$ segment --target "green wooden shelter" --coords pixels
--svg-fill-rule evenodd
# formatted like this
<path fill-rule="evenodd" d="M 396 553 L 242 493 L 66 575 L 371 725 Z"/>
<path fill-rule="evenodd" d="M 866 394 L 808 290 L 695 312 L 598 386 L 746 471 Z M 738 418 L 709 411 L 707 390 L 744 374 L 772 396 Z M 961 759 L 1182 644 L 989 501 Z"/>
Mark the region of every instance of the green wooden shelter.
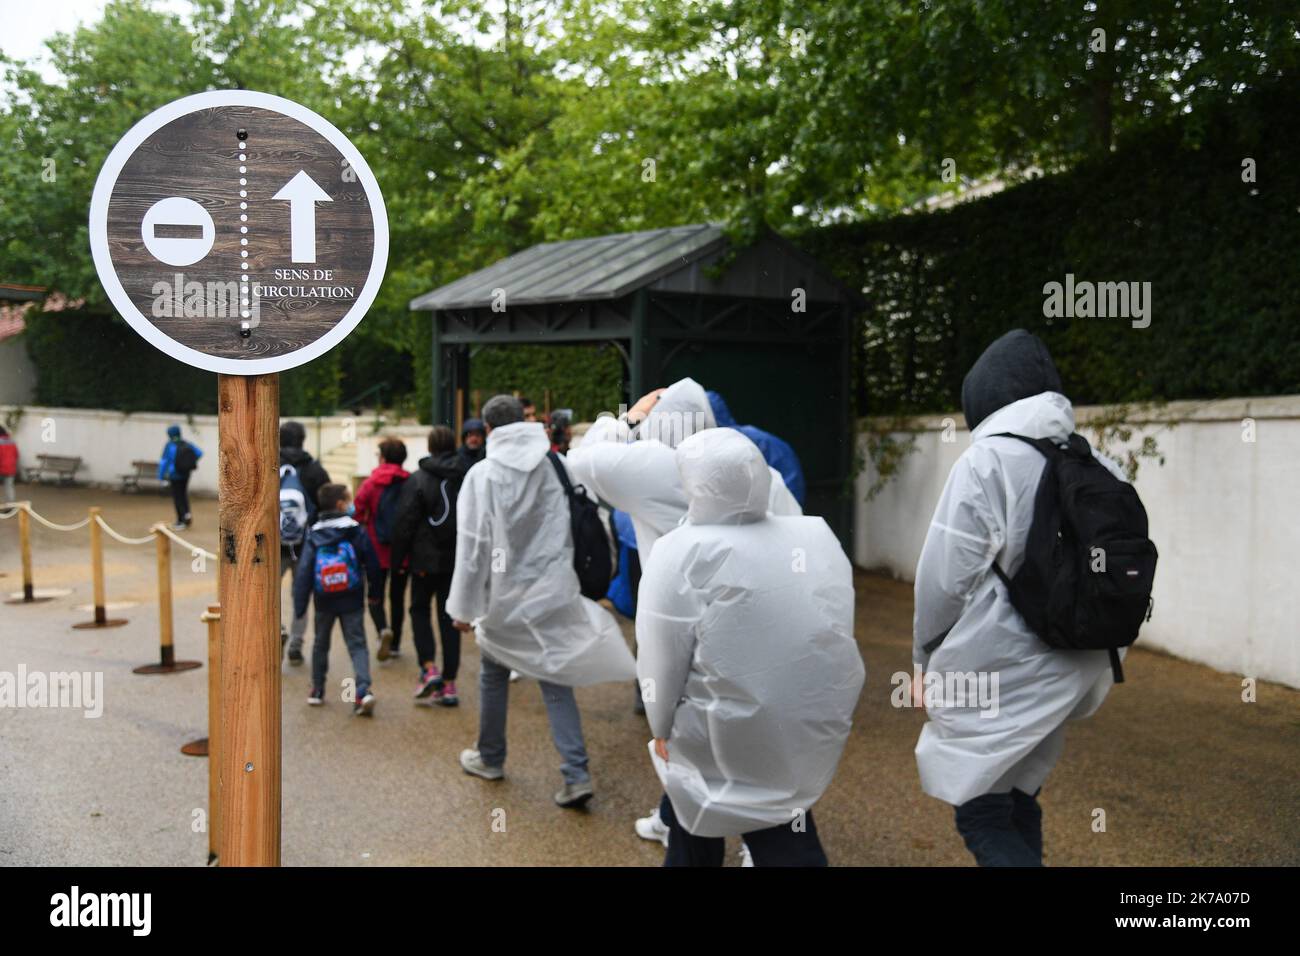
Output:
<path fill-rule="evenodd" d="M 851 535 L 850 476 L 854 458 L 854 425 L 850 410 L 851 335 L 860 300 L 824 267 L 773 233 L 742 249 L 733 248 L 717 225 L 693 225 L 536 245 L 412 300 L 411 310 L 432 312 L 433 422 L 454 424 L 470 414 L 470 348 L 482 344 L 611 343 L 624 359 L 624 392 L 629 404 L 650 389 L 689 376 L 723 396 L 739 423 L 756 425 L 788 441 L 800 457 L 808 485 L 806 512 L 824 516 L 847 546 Z"/>

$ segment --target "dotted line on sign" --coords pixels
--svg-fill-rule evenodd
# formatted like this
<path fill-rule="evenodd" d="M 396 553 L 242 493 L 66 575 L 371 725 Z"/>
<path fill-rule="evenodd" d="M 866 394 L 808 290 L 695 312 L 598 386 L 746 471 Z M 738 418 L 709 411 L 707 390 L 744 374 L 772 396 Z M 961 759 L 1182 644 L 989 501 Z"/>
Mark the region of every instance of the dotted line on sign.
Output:
<path fill-rule="evenodd" d="M 241 305 L 241 317 L 245 320 L 250 319 L 250 282 L 248 258 L 248 215 L 246 166 L 248 145 L 247 138 L 239 140 L 239 178 L 241 251 L 240 299 Z"/>

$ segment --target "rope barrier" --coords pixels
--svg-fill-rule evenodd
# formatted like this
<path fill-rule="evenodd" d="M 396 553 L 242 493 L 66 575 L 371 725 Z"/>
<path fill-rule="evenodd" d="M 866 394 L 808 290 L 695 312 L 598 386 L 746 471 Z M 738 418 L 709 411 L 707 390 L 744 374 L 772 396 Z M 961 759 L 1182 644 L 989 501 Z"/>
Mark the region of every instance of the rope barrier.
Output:
<path fill-rule="evenodd" d="M 208 560 L 217 560 L 217 555 L 180 537 L 163 524 L 155 525 L 149 535 L 137 538 L 129 538 L 113 530 L 102 517 L 97 515 L 94 520 L 103 530 L 120 543 L 131 546 L 147 544 L 153 541 L 155 532 L 161 533 L 186 549 L 192 554 L 201 554 Z M 91 520 L 89 516 L 74 524 L 63 525 L 53 522 L 33 510 L 29 501 L 7 503 L 8 512 L 0 511 L 0 521 L 17 516 L 20 511 L 25 511 L 39 522 L 52 530 L 69 532 L 79 530 L 89 524 Z"/>
<path fill-rule="evenodd" d="M 127 545 L 138 545 L 150 543 L 154 541 L 155 537 L 153 533 L 140 538 L 127 538 L 113 530 L 99 515 L 95 515 L 95 521 L 99 527 L 120 543 Z"/>
<path fill-rule="evenodd" d="M 185 540 L 177 535 L 164 525 L 156 525 L 156 530 L 160 532 L 167 537 L 189 550 L 191 554 L 201 554 L 208 560 L 217 561 L 217 556 L 213 553 L 208 551 Z"/>
<path fill-rule="evenodd" d="M 78 530 L 88 525 L 91 520 L 89 516 L 74 524 L 65 525 L 58 524 L 49 520 L 35 512 L 32 508 L 30 502 L 22 502 L 18 504 L 21 509 L 25 511 L 39 522 L 52 530 L 69 532 Z"/>
<path fill-rule="evenodd" d="M 217 555 L 181 538 L 161 522 L 154 524 L 146 536 L 133 538 L 118 533 L 103 518 L 99 507 L 90 507 L 86 518 L 76 524 L 62 525 L 48 520 L 33 510 L 30 501 L 8 503 L 0 518 L 19 517 L 19 533 L 23 572 L 23 597 L 6 602 L 29 604 L 48 599 L 36 597 L 33 589 L 30 535 L 30 519 L 34 518 L 47 527 L 59 531 L 75 531 L 89 524 L 94 601 L 94 620 L 71 625 L 79 629 L 110 627 L 125 624 L 124 620 L 107 618 L 106 608 L 101 533 L 105 533 L 121 544 L 135 546 L 153 543 L 157 550 L 161 644 L 160 662 L 135 668 L 133 672 L 145 674 L 173 673 L 201 666 L 199 662 L 175 661 L 172 631 L 171 542 L 175 541 L 194 555 L 203 555 L 206 560 L 217 561 Z"/>

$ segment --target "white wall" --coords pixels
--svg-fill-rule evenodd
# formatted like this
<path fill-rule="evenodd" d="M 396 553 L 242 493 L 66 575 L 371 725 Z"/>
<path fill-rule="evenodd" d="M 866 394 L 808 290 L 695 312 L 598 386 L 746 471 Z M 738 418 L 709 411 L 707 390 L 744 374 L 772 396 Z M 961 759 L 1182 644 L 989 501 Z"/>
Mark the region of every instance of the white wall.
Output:
<path fill-rule="evenodd" d="M 170 413 L 145 412 L 129 413 L 100 410 L 21 406 L 21 417 L 13 433 L 20 450 L 20 468 L 35 464 L 39 453 L 82 457 L 83 465 L 77 476 L 79 481 L 118 487 L 121 474 L 132 471 L 132 460 L 158 461 L 167 440 L 166 429 L 171 424 L 180 424 L 184 437 L 205 451 L 191 482 L 191 490 L 201 495 L 217 493 L 217 419 L 215 415 L 182 416 Z M 324 453 L 343 443 L 344 433 L 361 430 L 364 425 L 344 416 L 319 419 L 300 417 L 308 435 L 304 447 L 315 457 L 318 445 Z M 16 410 L 15 406 L 0 406 L 0 419 Z"/>
<path fill-rule="evenodd" d="M 1143 459 L 1135 484 L 1148 511 L 1152 538 L 1159 550 L 1152 620 L 1143 626 L 1138 642 L 1225 671 L 1300 686 L 1300 428 L 1300 396 L 1177 403 L 1129 416 L 1135 430 L 1131 445 L 1152 434 L 1166 463 Z M 855 559 L 862 567 L 883 569 L 902 579 L 912 581 L 929 520 L 952 465 L 970 442 L 961 413 L 915 419 L 916 450 L 905 459 L 899 472 L 872 502 L 865 499 L 876 476 L 870 464 L 856 482 Z M 1087 422 L 1104 409 L 1077 408 L 1079 431 L 1093 441 Z M 1255 442 L 1243 441 L 1243 419 L 1255 421 Z M 957 423 L 949 442 L 942 441 L 945 418 Z"/>

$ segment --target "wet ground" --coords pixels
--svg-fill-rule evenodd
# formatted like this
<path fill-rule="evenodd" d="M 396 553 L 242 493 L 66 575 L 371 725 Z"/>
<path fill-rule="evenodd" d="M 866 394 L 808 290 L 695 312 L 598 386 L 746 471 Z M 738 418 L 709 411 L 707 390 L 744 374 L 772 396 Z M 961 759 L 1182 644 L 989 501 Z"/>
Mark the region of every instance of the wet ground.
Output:
<path fill-rule="evenodd" d="M 373 667 L 379 704 L 373 720 L 354 719 L 337 683 L 351 672 L 338 635 L 331 654 L 331 701 L 321 708 L 306 707 L 306 670 L 284 665 L 283 862 L 290 865 L 658 865 L 663 851 L 633 835 L 632 821 L 656 804 L 660 793 L 646 752 L 647 728 L 632 709 L 633 687 L 606 685 L 578 690 L 597 795 L 585 812 L 561 811 L 550 800 L 560 780 L 537 685 L 527 679 L 512 686 L 507 778 L 495 784 L 464 776 L 456 757 L 476 739 L 478 654 L 471 641 L 465 648 L 459 709 L 412 707 L 415 666 L 410 656 Z M 207 793 L 207 760 L 181 755 L 180 745 L 205 733 L 207 669 L 154 677 L 131 673 L 159 656 L 154 548 L 106 543 L 109 614 L 129 622 L 111 630 L 74 630 L 71 625 L 91 618 L 88 531 L 53 532 L 38 525 L 33 540 L 36 588 L 61 593 L 48 603 L 0 607 L 0 671 L 102 671 L 105 701 L 102 718 L 86 719 L 79 710 L 0 708 L 0 864 L 202 865 L 208 836 L 198 828 Z M 1042 792 L 1047 863 L 1053 865 L 1300 864 L 1300 692 L 1261 682 L 1255 703 L 1242 702 L 1242 678 L 1140 649 L 1126 660 L 1127 683 L 1116 689 L 1095 718 L 1072 726 L 1065 755 Z M 951 808 L 920 793 L 912 752 L 924 716 L 891 706 L 892 674 L 910 670 L 911 586 L 862 572 L 857 579 L 857 636 L 869 673 L 839 773 L 815 813 L 833 865 L 965 865 L 970 858 L 953 830 Z M 95 503 L 113 528 L 128 537 L 144 536 L 153 522 L 169 518 L 170 501 L 158 495 L 18 486 L 39 512 L 57 523 L 77 521 Z M 200 568 L 177 547 L 173 557 L 177 657 L 206 660 L 206 632 L 198 617 L 217 592 L 214 564 Z M 0 592 L 21 590 L 17 520 L 0 521 Z M 190 541 L 215 551 L 216 502 L 198 499 Z M 1093 830 L 1097 809 L 1105 810 L 1105 833 Z"/>

